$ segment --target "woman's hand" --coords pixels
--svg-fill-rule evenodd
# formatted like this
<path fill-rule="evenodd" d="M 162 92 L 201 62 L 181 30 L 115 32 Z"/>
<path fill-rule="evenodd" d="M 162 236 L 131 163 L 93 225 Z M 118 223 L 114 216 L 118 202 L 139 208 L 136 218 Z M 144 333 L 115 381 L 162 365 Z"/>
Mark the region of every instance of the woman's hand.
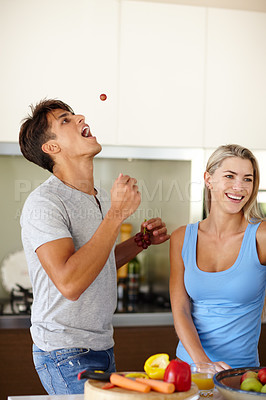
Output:
<path fill-rule="evenodd" d="M 219 372 L 223 370 L 230 369 L 232 368 L 229 365 L 222 361 L 217 361 L 219 362 L 212 362 L 212 364 L 214 364 L 216 371 Z"/>

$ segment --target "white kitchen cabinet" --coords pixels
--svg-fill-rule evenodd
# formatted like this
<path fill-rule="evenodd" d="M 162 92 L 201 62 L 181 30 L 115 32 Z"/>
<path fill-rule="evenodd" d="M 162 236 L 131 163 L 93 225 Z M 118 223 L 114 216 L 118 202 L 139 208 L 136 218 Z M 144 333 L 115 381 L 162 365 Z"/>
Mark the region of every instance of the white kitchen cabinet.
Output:
<path fill-rule="evenodd" d="M 266 143 L 266 53 L 266 14 L 246 11 L 218 9 L 208 9 L 208 36 L 206 73 L 206 126 L 203 145 L 207 148 L 216 147 L 221 144 L 232 143 L 238 143 L 253 149 L 266 149 Z"/>
<path fill-rule="evenodd" d="M 75 112 L 84 114 L 94 133 L 102 144 L 112 144 L 116 143 L 117 121 L 117 92 L 119 0 L 55 0 L 38 1 L 34 0 L 0 0 L 0 46 L 1 50 L 0 81 L 1 92 L 0 109 L 1 124 L 0 141 L 5 142 L 17 142 L 20 122 L 30 110 L 28 105 L 33 104 L 46 97 L 61 99 L 73 107 Z M 99 95 L 104 92 L 107 96 L 107 101 L 101 101 Z"/>
<path fill-rule="evenodd" d="M 205 35 L 206 8 L 163 3 L 144 2 L 125 0 L 121 2 L 120 64 L 119 71 L 118 144 L 127 145 L 158 146 L 201 147 L 203 143 L 204 87 Z"/>
<path fill-rule="evenodd" d="M 0 142 L 17 142 L 20 122 L 30 110 L 29 105 L 43 98 L 59 98 L 70 104 L 76 113 L 84 114 L 99 142 L 105 145 L 144 146 L 214 149 L 222 143 L 236 142 L 254 149 L 266 149 L 266 13 L 228 9 L 181 5 L 173 2 L 160 2 L 128 0 L 70 0 L 11 0 L 0 0 L 0 46 L 1 50 L 0 79 L 1 94 L 0 107 L 1 126 Z M 100 101 L 101 92 L 107 95 L 107 101 Z"/>

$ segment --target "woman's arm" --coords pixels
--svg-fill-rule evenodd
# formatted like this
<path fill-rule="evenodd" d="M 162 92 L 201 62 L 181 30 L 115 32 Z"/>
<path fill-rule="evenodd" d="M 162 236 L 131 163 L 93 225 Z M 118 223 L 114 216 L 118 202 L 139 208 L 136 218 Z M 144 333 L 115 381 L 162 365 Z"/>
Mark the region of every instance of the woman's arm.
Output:
<path fill-rule="evenodd" d="M 264 220 L 260 225 L 257 231 L 256 239 L 257 241 L 257 250 L 259 259 L 261 264 L 266 266 L 266 223 Z M 264 318 L 266 314 L 266 297 L 265 297 L 263 310 L 262 315 Z"/>
<path fill-rule="evenodd" d="M 184 279 L 184 265 L 182 257 L 182 250 L 185 234 L 186 226 L 182 226 L 172 233 L 170 240 L 170 263 L 171 267 L 170 274 L 170 296 L 175 328 L 177 334 L 183 345 L 194 362 L 209 362 L 214 363 L 208 357 L 204 351 L 202 346 L 196 329 L 192 319 L 190 305 L 190 300 L 185 288 Z M 217 371 L 224 369 L 230 368 L 230 366 L 223 362 L 214 362 Z"/>
<path fill-rule="evenodd" d="M 260 262 L 262 265 L 266 265 L 266 221 L 262 221 L 257 231 L 256 239 L 257 241 L 257 249 L 258 255 Z"/>

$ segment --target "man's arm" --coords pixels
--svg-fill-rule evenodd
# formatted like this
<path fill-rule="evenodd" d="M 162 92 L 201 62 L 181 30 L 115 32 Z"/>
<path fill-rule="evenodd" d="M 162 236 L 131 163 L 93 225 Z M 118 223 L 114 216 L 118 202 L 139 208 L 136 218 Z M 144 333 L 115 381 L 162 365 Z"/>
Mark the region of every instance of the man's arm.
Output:
<path fill-rule="evenodd" d="M 80 296 L 95 279 L 101 271 L 105 264 L 114 245 L 122 223 L 127 218 L 136 210 L 140 203 L 140 194 L 136 185 L 136 179 L 121 175 L 116 180 L 111 191 L 111 206 L 104 219 L 99 226 L 92 238 L 78 250 L 76 252 L 72 238 L 65 238 L 52 241 L 41 245 L 36 251 L 39 259 L 43 267 L 50 278 L 61 293 L 70 300 L 77 300 Z"/>
<path fill-rule="evenodd" d="M 137 245 L 133 236 L 131 238 L 117 245 L 115 249 L 115 254 L 117 269 L 118 269 L 125 264 L 134 258 L 138 254 L 144 249 L 138 246 Z M 171 236 L 167 234 L 167 229 L 165 225 L 160 218 L 153 218 L 153 219 L 143 222 L 141 226 L 141 232 L 146 227 L 150 233 L 151 244 L 160 244 L 168 240 Z"/>

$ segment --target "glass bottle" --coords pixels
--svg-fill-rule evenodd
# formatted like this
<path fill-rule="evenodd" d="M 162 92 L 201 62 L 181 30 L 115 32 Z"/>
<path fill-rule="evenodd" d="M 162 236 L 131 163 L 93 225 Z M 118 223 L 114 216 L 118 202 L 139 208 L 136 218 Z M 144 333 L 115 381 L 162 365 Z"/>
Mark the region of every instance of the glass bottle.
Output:
<path fill-rule="evenodd" d="M 127 310 L 127 279 L 125 278 L 119 278 L 117 286 L 117 307 L 116 311 L 119 312 L 126 312 Z"/>
<path fill-rule="evenodd" d="M 119 312 L 126 312 L 127 310 L 128 292 L 127 284 L 128 270 L 128 263 L 126 263 L 118 269 L 117 274 L 117 307 L 116 311 Z M 132 225 L 128 223 L 125 223 L 121 225 L 120 236 L 120 242 L 122 242 L 130 238 L 131 236 L 132 229 Z"/>
<path fill-rule="evenodd" d="M 139 260 L 135 256 L 128 264 L 128 302 L 130 306 L 130 303 L 133 307 L 138 302 L 139 298 L 140 276 L 140 272 L 141 268 Z"/>
<path fill-rule="evenodd" d="M 125 223 L 121 225 L 120 234 L 120 242 L 122 242 L 129 239 L 131 236 L 132 229 L 132 225 L 128 223 Z M 117 274 L 118 282 L 120 278 L 121 279 L 127 278 L 128 270 L 128 263 L 125 264 L 118 269 Z"/>

